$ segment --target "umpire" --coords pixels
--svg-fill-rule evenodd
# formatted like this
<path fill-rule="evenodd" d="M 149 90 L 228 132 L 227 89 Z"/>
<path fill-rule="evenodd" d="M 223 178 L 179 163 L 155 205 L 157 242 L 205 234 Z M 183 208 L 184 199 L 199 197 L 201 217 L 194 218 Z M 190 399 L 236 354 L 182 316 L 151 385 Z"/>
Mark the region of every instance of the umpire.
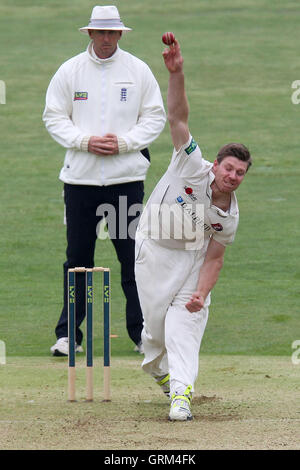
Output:
<path fill-rule="evenodd" d="M 67 259 L 64 265 L 64 300 L 63 309 L 55 330 L 57 341 L 51 348 L 52 355 L 68 355 L 67 276 L 68 269 L 78 266 L 93 267 L 98 223 L 105 217 L 111 239 L 121 266 L 121 285 L 126 298 L 126 325 L 129 336 L 136 345 L 135 349 L 142 353 L 141 335 L 143 320 L 136 287 L 134 272 L 135 230 L 142 207 L 144 192 L 144 181 L 151 161 L 147 147 L 162 133 L 166 119 L 161 93 L 157 82 L 148 66 L 138 58 L 120 48 L 118 43 L 124 32 L 132 30 L 124 26 L 116 6 L 94 6 L 88 26 L 79 29 L 91 37 L 86 51 L 77 55 L 63 63 L 53 77 L 47 91 L 43 120 L 50 135 L 61 145 L 67 149 L 59 178 L 64 184 L 67 237 Z M 84 274 L 77 274 L 76 280 L 77 292 L 76 351 L 82 351 L 81 345 L 83 337 L 80 327 L 85 315 L 85 283 Z M 127 206 L 124 214 L 124 200 Z"/>

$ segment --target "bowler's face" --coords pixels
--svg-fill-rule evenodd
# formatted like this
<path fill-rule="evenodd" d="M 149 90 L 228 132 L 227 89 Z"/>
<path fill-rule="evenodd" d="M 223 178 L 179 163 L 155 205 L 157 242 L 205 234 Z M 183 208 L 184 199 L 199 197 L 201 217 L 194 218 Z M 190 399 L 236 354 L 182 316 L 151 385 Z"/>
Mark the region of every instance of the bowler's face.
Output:
<path fill-rule="evenodd" d="M 213 166 L 213 171 L 215 175 L 215 182 L 218 188 L 222 192 L 229 193 L 237 189 L 243 180 L 247 171 L 248 162 L 241 161 L 235 157 L 229 156 L 225 157 L 219 164 L 216 159 Z"/>
<path fill-rule="evenodd" d="M 99 58 L 105 59 L 111 57 L 117 49 L 117 45 L 122 35 L 122 31 L 102 30 L 89 30 L 89 37 L 93 40 L 93 44 L 95 52 Z"/>

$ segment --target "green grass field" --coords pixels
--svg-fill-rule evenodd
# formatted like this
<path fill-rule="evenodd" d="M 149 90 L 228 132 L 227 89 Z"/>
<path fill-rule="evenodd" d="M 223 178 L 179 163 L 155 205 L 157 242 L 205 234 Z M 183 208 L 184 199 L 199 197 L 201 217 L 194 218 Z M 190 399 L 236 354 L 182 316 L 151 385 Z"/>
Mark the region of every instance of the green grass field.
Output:
<path fill-rule="evenodd" d="M 191 110 L 190 127 L 206 158 L 212 162 L 221 145 L 231 141 L 242 141 L 252 152 L 254 164 L 238 192 L 240 224 L 235 243 L 227 249 L 225 263 L 220 279 L 213 293 L 209 320 L 202 344 L 202 354 L 213 358 L 218 355 L 257 356 L 292 356 L 292 341 L 300 339 L 299 312 L 300 289 L 299 200 L 299 133 L 300 105 L 291 104 L 292 82 L 300 79 L 299 30 L 300 12 L 298 0 L 171 0 L 150 3 L 145 0 L 115 1 L 124 23 L 134 29 L 122 38 L 120 46 L 138 56 L 149 64 L 158 80 L 165 101 L 168 77 L 163 64 L 161 36 L 164 31 L 173 31 L 180 42 L 185 61 L 186 84 Z M 0 79 L 6 83 L 6 104 L 0 104 L 1 207 L 0 268 L 1 275 L 0 316 L 0 340 L 5 341 L 8 357 L 46 358 L 55 339 L 54 330 L 62 305 L 62 266 L 65 259 L 65 229 L 63 222 L 62 184 L 58 179 L 65 152 L 46 132 L 42 120 L 46 89 L 51 78 L 62 62 L 87 48 L 88 38 L 77 30 L 87 24 L 94 0 L 0 0 Z M 137 359 L 125 328 L 124 297 L 120 287 L 119 263 L 109 240 L 97 244 L 96 264 L 110 266 L 112 271 L 112 333 L 119 337 L 112 339 L 112 357 Z M 145 186 L 147 198 L 168 165 L 172 149 L 168 125 L 151 148 L 152 162 Z M 100 317 L 96 325 L 96 355 L 101 355 L 102 343 Z"/>

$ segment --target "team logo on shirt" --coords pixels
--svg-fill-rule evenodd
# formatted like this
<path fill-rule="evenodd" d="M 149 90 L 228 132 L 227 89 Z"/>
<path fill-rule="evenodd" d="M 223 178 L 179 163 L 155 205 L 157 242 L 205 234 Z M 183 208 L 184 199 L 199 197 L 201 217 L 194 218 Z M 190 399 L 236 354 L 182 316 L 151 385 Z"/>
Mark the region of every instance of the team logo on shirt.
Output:
<path fill-rule="evenodd" d="M 196 201 L 197 199 L 197 198 L 193 193 L 193 189 L 191 187 L 185 186 L 184 187 L 185 192 L 192 201 Z"/>
<path fill-rule="evenodd" d="M 75 92 L 74 95 L 74 101 L 79 100 L 87 100 L 88 98 L 88 92 Z"/>
<path fill-rule="evenodd" d="M 223 226 L 219 223 L 215 223 L 217 224 L 211 224 L 211 226 L 215 231 L 219 231 L 218 232 L 223 230 Z"/>
<path fill-rule="evenodd" d="M 186 151 L 187 155 L 189 155 L 196 149 L 197 145 L 196 141 L 192 138 L 190 143 L 188 147 L 185 149 L 185 153 Z"/>
<path fill-rule="evenodd" d="M 127 88 L 121 88 L 121 92 L 120 99 L 121 102 L 126 102 L 127 100 Z"/>

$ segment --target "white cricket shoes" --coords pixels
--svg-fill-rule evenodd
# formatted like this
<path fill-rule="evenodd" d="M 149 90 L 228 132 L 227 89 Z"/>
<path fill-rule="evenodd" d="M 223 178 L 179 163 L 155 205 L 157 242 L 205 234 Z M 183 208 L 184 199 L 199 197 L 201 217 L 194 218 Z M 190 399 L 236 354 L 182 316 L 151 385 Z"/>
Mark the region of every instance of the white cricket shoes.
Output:
<path fill-rule="evenodd" d="M 170 408 L 169 419 L 171 421 L 188 421 L 193 419 L 193 417 L 190 409 L 190 405 L 192 397 L 192 387 L 190 384 L 186 389 L 183 395 L 179 395 L 173 394 Z"/>
<path fill-rule="evenodd" d="M 51 353 L 55 356 L 68 356 L 69 350 L 69 344 L 68 337 L 63 337 L 58 339 L 56 343 L 50 348 Z M 79 345 L 75 344 L 75 353 L 79 353 L 83 352 L 83 349 L 81 345 Z"/>

